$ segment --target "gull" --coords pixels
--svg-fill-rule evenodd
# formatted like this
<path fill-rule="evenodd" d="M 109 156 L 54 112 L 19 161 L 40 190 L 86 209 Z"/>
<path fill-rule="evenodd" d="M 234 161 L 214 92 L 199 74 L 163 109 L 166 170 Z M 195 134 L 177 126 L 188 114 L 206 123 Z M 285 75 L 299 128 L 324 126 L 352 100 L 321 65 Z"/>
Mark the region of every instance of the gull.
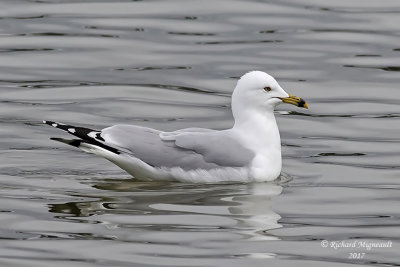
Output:
<path fill-rule="evenodd" d="M 56 138 L 51 139 L 79 148 L 84 151 L 104 158 L 115 164 L 138 180 L 157 180 L 199 183 L 228 182 L 259 182 L 272 181 L 280 176 L 282 166 L 280 134 L 275 120 L 274 109 L 278 104 L 285 103 L 292 104 L 299 107 L 308 108 L 307 104 L 302 98 L 286 93 L 272 76 L 264 72 L 258 71 L 252 71 L 243 75 L 238 81 L 231 98 L 231 106 L 234 119 L 234 124 L 232 128 L 223 130 L 217 130 L 201 128 L 188 128 L 167 132 L 135 125 L 116 125 L 100 130 L 74 126 L 52 121 L 42 121 L 44 123 L 67 132 L 77 138 L 72 139 Z"/>

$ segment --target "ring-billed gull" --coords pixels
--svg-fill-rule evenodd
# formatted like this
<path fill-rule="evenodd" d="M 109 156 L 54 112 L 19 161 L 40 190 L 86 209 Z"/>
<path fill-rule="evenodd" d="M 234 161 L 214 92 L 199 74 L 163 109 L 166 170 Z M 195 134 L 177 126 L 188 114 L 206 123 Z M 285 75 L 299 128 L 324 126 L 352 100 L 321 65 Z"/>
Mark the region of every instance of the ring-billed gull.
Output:
<path fill-rule="evenodd" d="M 245 74 L 239 79 L 232 95 L 231 105 L 234 119 L 234 126 L 229 129 L 219 131 L 210 129 L 196 128 L 183 129 L 172 132 L 166 132 L 144 127 L 132 125 L 117 125 L 106 128 L 99 131 L 86 128 L 73 126 L 51 121 L 43 121 L 47 124 L 65 131 L 79 138 L 77 139 L 51 138 L 59 141 L 105 158 L 117 165 L 136 178 L 142 180 L 171 180 L 189 182 L 211 182 L 234 181 L 248 182 L 255 181 L 270 181 L 276 179 L 280 174 L 282 165 L 280 136 L 274 114 L 274 107 L 283 102 L 301 107 L 308 108 L 307 104 L 303 99 L 286 93 L 272 76 L 260 71 L 253 71 Z"/>

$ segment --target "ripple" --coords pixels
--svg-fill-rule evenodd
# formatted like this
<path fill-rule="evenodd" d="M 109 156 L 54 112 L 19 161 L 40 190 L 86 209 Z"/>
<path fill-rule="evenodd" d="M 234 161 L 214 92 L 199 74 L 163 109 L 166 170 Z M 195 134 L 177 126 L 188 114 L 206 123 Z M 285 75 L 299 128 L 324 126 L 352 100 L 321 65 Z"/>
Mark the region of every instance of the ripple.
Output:
<path fill-rule="evenodd" d="M 235 41 L 219 41 L 201 42 L 196 42 L 196 44 L 205 45 L 215 45 L 232 44 L 242 44 L 261 43 L 279 43 L 284 41 L 282 40 L 237 40 Z"/>
<path fill-rule="evenodd" d="M 7 48 L 9 49 L 2 48 L 1 50 L 0 48 L 0 53 L 12 53 L 19 52 L 17 53 L 24 52 L 38 52 L 45 51 L 43 52 L 50 51 L 55 51 L 58 49 L 48 48 Z"/>
<path fill-rule="evenodd" d="M 36 32 L 32 33 L 26 33 L 16 34 L 12 36 L 40 36 L 55 37 L 59 36 L 74 37 L 92 37 L 111 38 L 119 38 L 119 36 L 117 35 L 102 34 L 86 33 L 71 33 L 53 32 Z"/>
<path fill-rule="evenodd" d="M 113 70 L 120 71 L 133 70 L 142 71 L 161 70 L 189 70 L 193 68 L 189 66 L 163 66 L 157 67 L 153 66 L 155 67 L 131 67 L 117 68 Z"/>
<path fill-rule="evenodd" d="M 400 71 L 400 66 L 378 66 L 356 65 L 343 65 L 344 67 L 355 68 L 367 68 L 378 69 L 386 71 Z"/>

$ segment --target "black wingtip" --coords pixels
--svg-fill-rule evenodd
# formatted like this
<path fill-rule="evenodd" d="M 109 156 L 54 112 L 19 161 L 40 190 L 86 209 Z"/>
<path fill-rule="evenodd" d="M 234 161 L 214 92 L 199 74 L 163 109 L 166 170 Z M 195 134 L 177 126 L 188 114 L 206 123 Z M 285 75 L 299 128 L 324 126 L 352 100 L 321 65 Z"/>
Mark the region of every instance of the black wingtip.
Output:
<path fill-rule="evenodd" d="M 94 138 L 100 140 L 100 141 L 104 141 L 104 140 L 101 136 L 100 131 L 94 130 L 89 128 L 81 127 L 77 127 L 75 126 L 62 123 L 53 121 L 48 121 L 44 120 L 43 123 L 64 131 L 75 136 L 80 138 L 84 140 L 90 140 Z M 90 136 L 92 135 L 96 137 L 94 137 Z"/>
<path fill-rule="evenodd" d="M 53 138 L 49 138 L 52 140 L 64 143 L 75 147 L 79 147 L 81 144 L 83 140 L 77 139 L 71 139 L 57 138 L 51 137 Z"/>
<path fill-rule="evenodd" d="M 43 123 L 51 126 L 57 128 L 59 128 L 60 125 L 65 125 L 65 124 L 53 121 L 49 121 L 43 120 Z"/>
<path fill-rule="evenodd" d="M 113 147 L 103 143 L 105 141 L 101 135 L 102 132 L 91 129 L 82 127 L 78 127 L 57 122 L 44 120 L 43 123 L 62 130 L 81 139 L 73 139 L 53 138 L 50 139 L 61 142 L 75 147 L 79 147 L 82 143 L 86 143 L 94 145 L 100 147 L 116 154 L 120 154 L 119 149 Z"/>

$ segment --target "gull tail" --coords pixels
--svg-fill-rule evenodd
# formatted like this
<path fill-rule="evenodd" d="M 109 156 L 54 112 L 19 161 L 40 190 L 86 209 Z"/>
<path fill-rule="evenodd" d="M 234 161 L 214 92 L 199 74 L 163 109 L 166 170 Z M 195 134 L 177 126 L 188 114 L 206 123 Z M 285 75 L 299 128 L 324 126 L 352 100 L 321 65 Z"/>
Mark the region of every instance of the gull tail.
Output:
<path fill-rule="evenodd" d="M 74 126 L 52 121 L 43 121 L 43 123 L 59 129 L 79 138 L 80 139 L 49 138 L 52 140 L 58 141 L 81 149 L 87 152 L 96 154 L 93 149 L 100 148 L 107 151 L 111 152 L 115 154 L 119 154 L 122 152 L 117 148 L 105 143 L 105 140 L 101 136 L 101 131 L 94 130 L 89 128 L 79 127 Z"/>

